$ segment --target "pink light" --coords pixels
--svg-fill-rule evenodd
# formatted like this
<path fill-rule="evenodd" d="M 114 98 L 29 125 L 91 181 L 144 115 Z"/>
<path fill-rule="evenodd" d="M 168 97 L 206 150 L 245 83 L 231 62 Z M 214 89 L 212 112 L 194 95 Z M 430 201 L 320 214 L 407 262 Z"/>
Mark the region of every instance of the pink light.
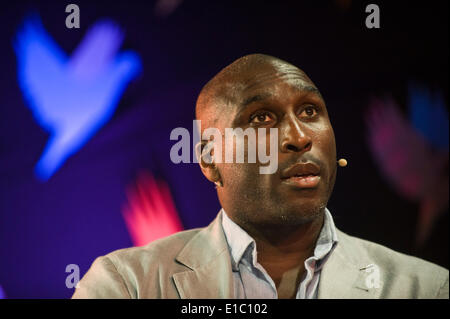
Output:
<path fill-rule="evenodd" d="M 143 246 L 153 241 L 170 235 L 183 230 L 183 227 L 176 209 L 168 185 L 163 181 L 156 181 L 150 173 L 146 172 L 141 172 L 138 176 L 135 186 L 128 187 L 127 192 L 128 203 L 124 205 L 122 212 L 124 219 L 132 240 L 135 246 Z"/>

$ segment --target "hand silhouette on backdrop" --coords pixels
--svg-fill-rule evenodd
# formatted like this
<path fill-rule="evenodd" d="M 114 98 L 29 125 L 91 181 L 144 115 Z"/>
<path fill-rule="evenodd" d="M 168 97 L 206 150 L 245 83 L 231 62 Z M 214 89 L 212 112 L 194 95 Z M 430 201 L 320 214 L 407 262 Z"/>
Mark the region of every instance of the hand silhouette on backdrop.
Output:
<path fill-rule="evenodd" d="M 410 100 L 409 104 L 412 122 L 405 118 L 392 98 L 381 99 L 375 98 L 370 101 L 366 119 L 368 130 L 368 143 L 373 156 L 382 174 L 396 191 L 405 198 L 418 202 L 420 206 L 417 224 L 416 239 L 416 248 L 422 247 L 429 235 L 435 221 L 448 207 L 449 182 L 448 177 L 448 117 L 443 102 L 422 94 L 425 90 L 418 91 L 410 87 Z M 436 145 L 445 145 L 445 141 L 438 141 L 439 134 L 434 133 L 438 131 L 446 131 L 446 136 L 440 137 L 447 140 L 447 149 L 437 148 Z M 421 128 L 416 128 L 413 123 L 421 123 Z M 422 117 L 417 116 L 424 113 Z"/>
<path fill-rule="evenodd" d="M 168 187 L 165 182 L 155 180 L 152 175 L 146 172 L 141 172 L 138 176 L 135 186 L 128 189 L 127 192 L 128 203 L 123 207 L 122 211 L 125 222 L 135 246 L 143 246 L 157 239 L 165 237 L 184 229 L 180 220 Z"/>
<path fill-rule="evenodd" d="M 138 55 L 132 52 L 117 53 L 124 38 L 122 30 L 113 22 L 108 20 L 97 22 L 87 33 L 70 58 L 66 55 L 45 30 L 38 16 L 28 17 L 16 35 L 14 46 L 17 57 L 18 79 L 21 89 L 38 124 L 51 134 L 34 171 L 40 179 L 47 180 L 54 174 L 67 158 L 82 147 L 112 116 L 122 94 L 128 83 L 140 72 L 141 64 Z"/>

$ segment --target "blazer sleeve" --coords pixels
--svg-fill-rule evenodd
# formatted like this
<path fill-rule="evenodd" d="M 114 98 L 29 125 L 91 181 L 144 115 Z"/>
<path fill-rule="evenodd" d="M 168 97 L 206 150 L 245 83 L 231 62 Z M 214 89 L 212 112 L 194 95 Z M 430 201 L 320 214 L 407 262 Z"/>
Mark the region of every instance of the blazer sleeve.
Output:
<path fill-rule="evenodd" d="M 131 298 L 129 291 L 122 276 L 120 274 L 111 260 L 107 256 L 103 256 L 96 259 L 88 271 L 80 281 L 71 299 L 127 299 Z"/>

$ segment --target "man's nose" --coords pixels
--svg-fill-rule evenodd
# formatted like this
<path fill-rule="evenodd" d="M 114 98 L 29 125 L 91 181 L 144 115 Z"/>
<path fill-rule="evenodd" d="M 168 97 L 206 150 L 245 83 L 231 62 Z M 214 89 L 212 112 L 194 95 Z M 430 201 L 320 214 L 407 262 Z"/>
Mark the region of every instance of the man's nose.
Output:
<path fill-rule="evenodd" d="M 307 133 L 297 117 L 294 115 L 290 115 L 285 119 L 284 123 L 280 126 L 281 132 L 281 145 L 280 143 L 281 152 L 305 152 L 311 150 L 312 145 L 312 141 L 311 137 Z"/>

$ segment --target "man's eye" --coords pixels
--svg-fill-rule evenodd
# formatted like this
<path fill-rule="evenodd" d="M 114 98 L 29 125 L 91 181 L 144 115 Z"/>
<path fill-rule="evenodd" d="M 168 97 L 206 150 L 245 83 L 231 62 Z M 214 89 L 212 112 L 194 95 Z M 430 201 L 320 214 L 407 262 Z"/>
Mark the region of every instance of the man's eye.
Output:
<path fill-rule="evenodd" d="M 269 113 L 258 113 L 260 114 L 253 115 L 250 120 L 250 122 L 255 123 L 266 123 L 271 121 L 272 119 L 272 118 Z"/>
<path fill-rule="evenodd" d="M 309 106 L 302 110 L 301 114 L 300 112 L 300 117 L 303 118 L 312 118 L 316 116 L 317 115 L 317 111 L 316 107 L 312 106 Z"/>

